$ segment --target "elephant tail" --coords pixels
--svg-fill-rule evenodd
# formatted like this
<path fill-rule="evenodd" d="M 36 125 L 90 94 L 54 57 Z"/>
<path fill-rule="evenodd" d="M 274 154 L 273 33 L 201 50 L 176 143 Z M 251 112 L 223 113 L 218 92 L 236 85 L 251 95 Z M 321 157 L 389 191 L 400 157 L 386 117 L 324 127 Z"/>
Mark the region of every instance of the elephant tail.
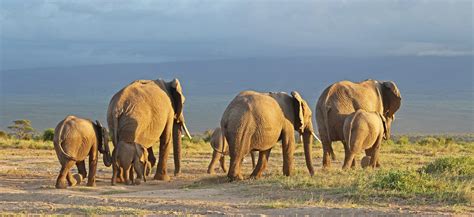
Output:
<path fill-rule="evenodd" d="M 346 144 L 347 147 L 344 148 L 348 151 L 349 151 L 351 146 L 351 142 L 352 138 L 351 140 L 352 135 L 353 123 L 354 121 L 360 113 L 358 112 L 356 112 L 350 121 L 349 126 L 348 134 Z"/>
<path fill-rule="evenodd" d="M 64 131 L 65 120 L 61 123 L 60 128 L 58 134 L 57 148 L 66 159 L 74 161 L 77 161 L 77 159 L 70 155 L 63 149 L 62 144 L 63 142 L 62 137 L 63 129 Z"/>
<path fill-rule="evenodd" d="M 113 129 L 112 134 L 113 132 L 112 142 L 115 148 L 116 146 L 117 148 L 118 142 L 118 123 L 119 115 L 114 115 L 112 123 L 112 127 Z"/>

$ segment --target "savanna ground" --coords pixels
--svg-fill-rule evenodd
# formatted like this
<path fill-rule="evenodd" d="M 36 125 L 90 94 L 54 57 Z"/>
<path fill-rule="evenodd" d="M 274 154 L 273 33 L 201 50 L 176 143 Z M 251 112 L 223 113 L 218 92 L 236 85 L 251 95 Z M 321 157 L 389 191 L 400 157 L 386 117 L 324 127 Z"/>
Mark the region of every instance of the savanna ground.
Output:
<path fill-rule="evenodd" d="M 337 159 L 329 170 L 321 170 L 321 144 L 315 144 L 313 150 L 313 162 L 317 169 L 314 177 L 309 177 L 304 161 L 303 148 L 299 143 L 295 156 L 295 175 L 291 177 L 282 176 L 282 157 L 280 145 L 276 145 L 272 151 L 268 167 L 262 179 L 229 183 L 224 173 L 217 169 L 217 175 L 208 175 L 206 172 L 212 151 L 208 143 L 202 140 L 184 141 L 183 148 L 182 174 L 176 177 L 172 176 L 171 182 L 156 181 L 149 177 L 147 182 L 139 186 L 110 185 L 111 168 L 106 168 L 99 159 L 96 187 L 86 187 L 84 181 L 81 185 L 62 190 L 58 190 L 53 187 L 60 167 L 53 149 L 51 142 L 27 141 L 0 139 L 0 213 L 81 214 L 130 214 L 134 215 L 159 214 L 192 214 L 215 215 L 250 214 L 279 215 L 419 215 L 473 215 L 474 146 L 474 134 L 435 137 L 419 136 L 398 136 L 384 143 L 381 152 L 382 169 L 360 169 L 345 171 L 340 169 L 344 155 L 342 144 L 334 144 Z M 249 156 L 244 164 L 244 174 L 248 176 L 251 172 L 251 162 Z M 170 155 L 169 173 L 173 173 L 172 155 Z"/>

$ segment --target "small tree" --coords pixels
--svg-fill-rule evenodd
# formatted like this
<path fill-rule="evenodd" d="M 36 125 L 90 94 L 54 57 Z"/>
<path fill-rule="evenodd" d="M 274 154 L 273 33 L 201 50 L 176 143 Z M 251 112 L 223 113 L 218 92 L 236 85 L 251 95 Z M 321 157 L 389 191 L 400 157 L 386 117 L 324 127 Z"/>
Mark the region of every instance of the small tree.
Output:
<path fill-rule="evenodd" d="M 47 129 L 43 132 L 43 133 L 42 137 L 43 141 L 53 141 L 54 135 L 54 130 L 53 128 L 49 128 Z"/>
<path fill-rule="evenodd" d="M 13 121 L 13 125 L 8 126 L 8 130 L 9 128 L 11 132 L 12 131 L 11 135 L 19 139 L 22 139 L 29 140 L 32 138 L 35 131 L 35 130 L 31 125 L 31 121 L 29 120 L 23 119 L 21 120 L 17 120 Z"/>

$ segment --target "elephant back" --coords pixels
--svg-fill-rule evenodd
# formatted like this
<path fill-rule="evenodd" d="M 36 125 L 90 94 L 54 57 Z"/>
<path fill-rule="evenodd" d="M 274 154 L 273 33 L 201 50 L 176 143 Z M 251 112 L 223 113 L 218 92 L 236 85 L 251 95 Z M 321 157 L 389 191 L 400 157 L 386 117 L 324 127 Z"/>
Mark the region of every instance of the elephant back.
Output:
<path fill-rule="evenodd" d="M 97 139 L 94 127 L 90 120 L 80 118 L 70 115 L 60 122 L 56 127 L 53 141 L 57 155 L 60 160 L 67 158 L 78 161 L 84 160 L 88 155 L 92 146 L 97 144 Z"/>

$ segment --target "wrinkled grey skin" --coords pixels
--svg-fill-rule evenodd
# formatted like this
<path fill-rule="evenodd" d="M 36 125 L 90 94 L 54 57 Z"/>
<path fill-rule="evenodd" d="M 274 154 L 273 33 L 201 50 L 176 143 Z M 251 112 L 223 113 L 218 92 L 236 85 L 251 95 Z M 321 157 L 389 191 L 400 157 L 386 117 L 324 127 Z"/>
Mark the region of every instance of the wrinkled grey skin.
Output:
<path fill-rule="evenodd" d="M 108 131 L 97 120 L 95 123 L 89 120 L 80 118 L 73 116 L 68 116 L 58 124 L 55 130 L 53 142 L 58 159 L 61 165 L 61 169 L 56 184 L 56 188 L 63 189 L 67 187 L 66 180 L 71 187 L 81 182 L 83 178 L 87 177 L 87 173 L 85 167 L 85 158 L 89 155 L 89 173 L 87 186 L 95 186 L 95 177 L 99 152 L 103 154 L 103 161 L 105 166 L 109 167 L 112 163 L 108 141 Z M 80 173 L 73 178 L 70 169 L 75 163 Z"/>
<path fill-rule="evenodd" d="M 227 169 L 225 165 L 225 156 L 229 155 L 228 149 L 228 145 L 227 141 L 222 137 L 221 127 L 217 127 L 211 136 L 210 144 L 213 149 L 213 153 L 211 161 L 208 167 L 207 173 L 210 174 L 214 174 L 215 172 L 214 173 L 215 166 L 218 160 L 220 161 L 220 165 L 223 172 L 226 173 Z M 253 151 L 250 153 L 252 161 L 252 168 L 255 168 L 255 155 Z"/>
<path fill-rule="evenodd" d="M 367 80 L 357 83 L 349 81 L 343 81 L 337 82 L 325 89 L 319 98 L 316 107 L 316 119 L 323 148 L 323 168 L 330 168 L 330 157 L 333 152 L 332 146 L 332 142 L 341 140 L 344 144 L 343 124 L 347 116 L 360 109 L 370 112 L 376 112 L 381 114 L 387 119 L 393 120 L 395 114 L 401 106 L 401 97 L 400 92 L 396 84 L 391 81 L 386 81 Z M 387 127 L 388 135 L 387 139 L 389 139 L 391 128 L 391 123 Z"/>
<path fill-rule="evenodd" d="M 159 141 L 159 158 L 156 173 L 154 179 L 166 181 L 171 180 L 167 173 L 167 165 L 168 155 L 172 146 L 173 148 L 175 171 L 175 175 L 180 174 L 181 150 L 181 134 L 183 129 L 189 137 L 189 133 L 186 128 L 183 110 L 185 100 L 179 80 L 175 79 L 169 82 L 159 79 L 157 80 L 138 80 L 131 83 L 122 89 L 113 96 L 109 104 L 107 115 L 107 121 L 112 134 L 112 141 L 115 147 L 113 155 L 114 165 L 114 170 L 112 180 L 112 185 L 116 185 L 117 179 L 122 180 L 127 184 L 130 184 L 133 177 L 132 166 L 137 174 L 134 184 L 139 184 L 153 164 L 156 160 L 153 155 L 152 146 Z M 150 157 L 143 157 L 146 155 Z"/>
<path fill-rule="evenodd" d="M 253 172 L 250 177 L 256 179 L 260 178 L 266 167 L 270 152 L 273 147 L 278 141 L 282 141 L 283 165 L 283 173 L 287 176 L 291 176 L 293 172 L 295 143 L 295 131 L 302 135 L 305 152 L 306 165 L 311 175 L 315 174 L 311 159 L 311 146 L 313 139 L 314 132 L 312 122 L 312 112 L 305 100 L 295 91 L 290 95 L 286 93 L 261 93 L 253 91 L 244 91 L 235 97 L 226 109 L 221 120 L 221 127 L 223 134 L 229 145 L 230 165 L 228 173 L 228 177 L 231 181 L 243 179 L 240 168 L 243 157 L 247 155 L 251 151 L 259 151 L 259 157 L 258 162 Z"/>
<path fill-rule="evenodd" d="M 343 130 L 344 128 L 345 152 L 345 157 L 342 169 L 348 169 L 349 167 L 356 168 L 356 162 L 355 158 L 357 154 L 364 150 L 370 158 L 370 162 L 361 162 L 366 166 L 376 167 L 379 156 L 379 150 L 383 139 L 386 138 L 388 133 L 387 128 L 388 121 L 381 114 L 374 112 L 367 112 L 363 110 L 358 110 L 347 117 L 344 123 Z"/>

